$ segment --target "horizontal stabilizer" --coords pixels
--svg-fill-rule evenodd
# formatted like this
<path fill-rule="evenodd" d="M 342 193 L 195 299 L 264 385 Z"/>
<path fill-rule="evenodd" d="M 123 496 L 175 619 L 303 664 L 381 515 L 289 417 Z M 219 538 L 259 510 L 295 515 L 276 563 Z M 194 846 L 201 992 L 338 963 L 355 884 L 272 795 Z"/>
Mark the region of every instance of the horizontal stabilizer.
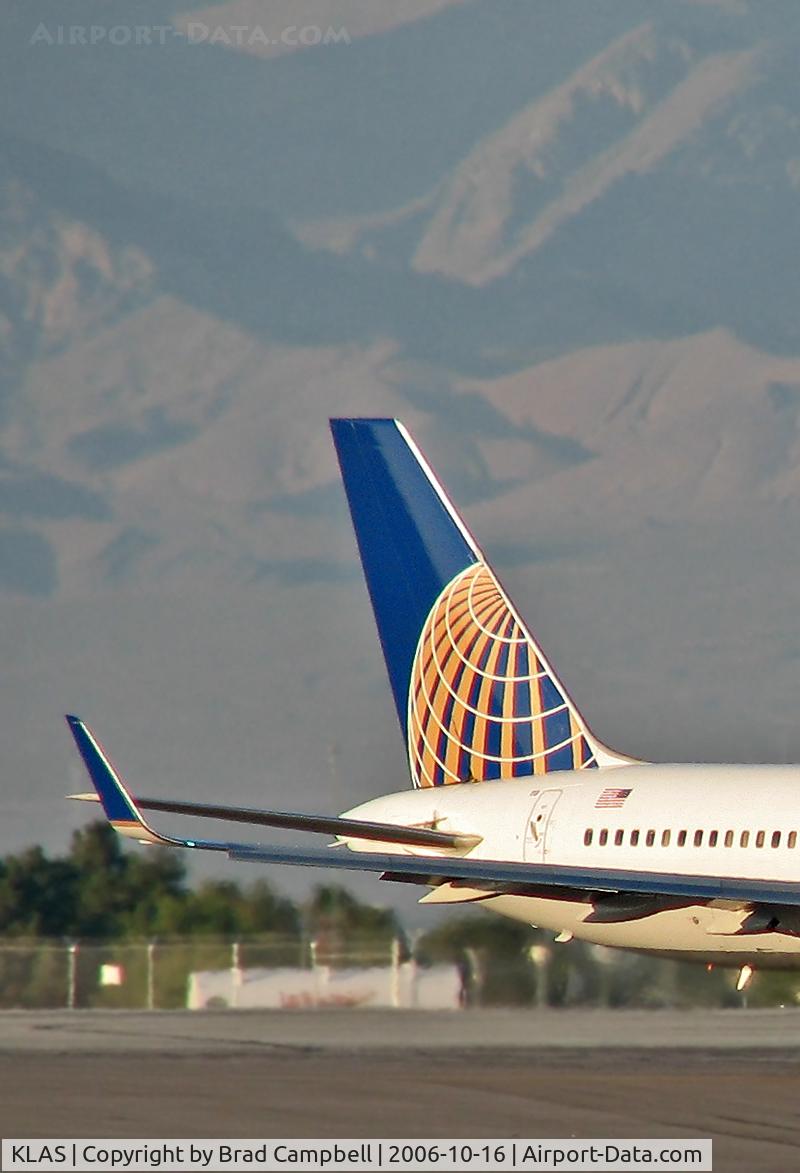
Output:
<path fill-rule="evenodd" d="M 352 838 L 419 847 L 428 847 L 440 849 L 470 850 L 483 840 L 479 835 L 453 833 L 422 827 L 388 824 L 336 817 L 233 807 L 220 805 L 192 803 L 174 800 L 136 797 L 135 804 L 139 810 L 151 810 L 275 828 L 333 835 L 343 838 Z M 66 796 L 74 800 L 100 802 L 99 796 L 93 792 Z"/>

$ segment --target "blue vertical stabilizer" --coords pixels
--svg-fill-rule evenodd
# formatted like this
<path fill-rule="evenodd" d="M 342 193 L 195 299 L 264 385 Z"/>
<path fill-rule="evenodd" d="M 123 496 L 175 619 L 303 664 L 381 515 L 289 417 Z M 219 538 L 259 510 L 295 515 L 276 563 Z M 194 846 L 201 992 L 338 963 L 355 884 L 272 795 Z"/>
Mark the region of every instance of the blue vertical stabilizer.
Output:
<path fill-rule="evenodd" d="M 397 421 L 388 419 L 334 419 L 331 426 L 367 582 L 402 730 L 407 735 L 409 681 L 419 638 L 428 615 L 444 588 L 461 572 L 481 559 L 478 549 L 407 432 Z"/>

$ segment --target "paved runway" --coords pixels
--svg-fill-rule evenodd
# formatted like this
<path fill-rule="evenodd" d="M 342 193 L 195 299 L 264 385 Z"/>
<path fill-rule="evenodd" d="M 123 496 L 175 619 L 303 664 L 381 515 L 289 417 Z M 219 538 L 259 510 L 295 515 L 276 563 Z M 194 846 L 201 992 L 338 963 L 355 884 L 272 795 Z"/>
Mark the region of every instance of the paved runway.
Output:
<path fill-rule="evenodd" d="M 800 1166 L 800 1011 L 626 1012 L 572 1011 L 474 1011 L 445 1014 L 355 1011 L 177 1013 L 51 1012 L 0 1014 L 0 1131 L 4 1136 L 253 1137 L 396 1137 L 713 1136 L 716 1172 L 784 1171 Z"/>
<path fill-rule="evenodd" d="M 800 1008 L 669 1011 L 581 1009 L 557 1010 L 476 1009 L 463 1012 L 352 1009 L 203 1011 L 0 1011 L 0 1056 L 7 1052 L 206 1054 L 242 1054 L 248 1051 L 300 1050 L 330 1051 L 507 1049 L 524 1050 L 545 1048 L 594 1049 L 684 1049 L 699 1050 L 783 1049 L 800 1046 Z"/>

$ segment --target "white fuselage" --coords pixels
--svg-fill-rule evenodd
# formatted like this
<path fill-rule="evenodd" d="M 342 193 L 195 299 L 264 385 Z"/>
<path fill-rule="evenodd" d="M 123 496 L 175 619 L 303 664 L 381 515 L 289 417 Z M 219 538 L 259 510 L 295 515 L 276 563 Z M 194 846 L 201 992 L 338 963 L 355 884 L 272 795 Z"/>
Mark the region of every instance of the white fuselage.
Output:
<path fill-rule="evenodd" d="M 351 817 L 403 824 L 433 824 L 441 830 L 481 835 L 482 841 L 468 853 L 470 858 L 597 868 L 796 882 L 800 879 L 800 766 L 632 765 L 618 768 L 554 773 L 547 777 L 412 790 L 377 798 L 347 813 Z M 447 884 L 432 890 L 423 900 L 438 903 L 478 900 L 500 914 L 598 944 L 653 952 L 719 964 L 800 967 L 800 935 L 770 929 L 769 916 L 762 914 L 756 924 L 751 905 L 728 900 L 649 911 L 645 907 L 626 919 L 600 920 L 590 897 L 492 894 Z M 437 854 L 429 850 L 393 846 L 384 850 L 406 854 Z M 375 843 L 350 839 L 353 850 L 375 850 Z M 630 791 L 622 799 L 611 790 Z"/>

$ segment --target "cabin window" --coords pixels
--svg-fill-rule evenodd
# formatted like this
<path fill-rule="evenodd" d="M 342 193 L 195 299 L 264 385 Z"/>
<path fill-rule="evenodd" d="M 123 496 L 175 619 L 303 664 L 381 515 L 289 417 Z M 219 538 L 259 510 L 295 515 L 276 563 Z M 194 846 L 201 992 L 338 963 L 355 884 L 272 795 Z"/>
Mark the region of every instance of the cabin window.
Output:
<path fill-rule="evenodd" d="M 702 846 L 703 838 L 703 830 L 699 829 L 695 831 L 694 838 L 694 846 L 698 847 Z"/>
<path fill-rule="evenodd" d="M 727 849 L 728 848 L 732 847 L 734 839 L 734 833 L 732 830 L 728 830 L 725 834 L 724 845 Z"/>
<path fill-rule="evenodd" d="M 641 832 L 637 829 L 631 831 L 630 836 L 630 846 L 637 846 L 639 842 L 640 833 Z"/>
<path fill-rule="evenodd" d="M 604 847 L 608 841 L 608 831 L 606 828 L 602 828 L 599 834 L 599 844 Z"/>
<path fill-rule="evenodd" d="M 749 831 L 745 830 L 746 831 L 742 831 L 740 839 L 740 846 L 743 848 L 747 848 L 749 843 Z"/>
<path fill-rule="evenodd" d="M 589 846 L 592 844 L 593 834 L 593 829 L 589 828 L 585 830 L 584 839 L 584 845 Z"/>
<path fill-rule="evenodd" d="M 679 831 L 677 839 L 678 846 L 682 847 L 685 846 L 687 838 L 687 830 L 683 829 Z"/>
<path fill-rule="evenodd" d="M 765 833 L 763 830 L 757 831 L 755 843 L 757 848 L 761 848 L 764 846 L 765 838 Z"/>
<path fill-rule="evenodd" d="M 718 830 L 712 830 L 709 834 L 709 839 L 708 843 L 710 847 L 716 847 L 718 840 Z"/>
<path fill-rule="evenodd" d="M 788 836 L 787 841 L 787 846 L 789 849 L 793 849 L 796 847 L 797 837 L 797 831 L 791 831 Z"/>
<path fill-rule="evenodd" d="M 615 833 L 614 842 L 616 846 L 622 846 L 624 838 L 624 833 L 623 829 L 618 829 Z"/>
<path fill-rule="evenodd" d="M 774 849 L 780 846 L 781 835 L 780 831 L 774 831 L 771 838 L 771 847 Z"/>
<path fill-rule="evenodd" d="M 663 831 L 661 839 L 661 843 L 662 847 L 668 847 L 670 843 L 671 833 L 669 829 Z"/>
<path fill-rule="evenodd" d="M 649 847 L 653 847 L 655 840 L 655 831 L 651 829 L 646 832 L 646 845 Z"/>

